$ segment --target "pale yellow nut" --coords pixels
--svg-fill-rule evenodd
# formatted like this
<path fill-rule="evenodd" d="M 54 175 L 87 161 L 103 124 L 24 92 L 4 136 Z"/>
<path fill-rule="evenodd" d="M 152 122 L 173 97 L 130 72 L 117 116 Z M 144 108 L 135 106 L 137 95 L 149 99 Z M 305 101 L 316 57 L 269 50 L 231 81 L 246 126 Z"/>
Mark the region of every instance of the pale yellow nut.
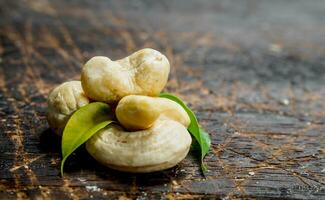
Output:
<path fill-rule="evenodd" d="M 81 86 L 81 81 L 69 81 L 71 82 L 66 82 L 53 89 L 49 95 L 48 100 L 47 120 L 49 124 L 53 131 L 59 135 L 62 135 L 62 133 L 68 120 L 74 111 L 75 111 L 81 107 L 86 105 L 90 102 L 87 96 L 85 96 L 84 92 Z"/>
<path fill-rule="evenodd" d="M 140 130 L 150 128 L 158 118 L 167 118 L 176 121 L 180 123 L 187 128 L 190 124 L 190 120 L 185 110 L 177 103 L 171 100 L 164 98 L 156 97 L 152 97 L 137 95 L 130 95 L 122 98 L 119 102 L 116 109 L 116 116 L 121 125 L 128 130 Z"/>
<path fill-rule="evenodd" d="M 173 167 L 185 158 L 189 151 L 191 143 L 191 137 L 186 128 L 179 122 L 168 119 L 157 119 L 151 128 L 141 131 L 129 132 L 125 131 L 118 125 L 111 125 L 101 130 L 89 140 L 86 142 L 86 148 L 90 155 L 98 161 L 108 167 L 121 171 L 137 173 L 141 173 L 157 171 L 167 169 Z"/>
<path fill-rule="evenodd" d="M 150 96 L 157 96 L 162 90 L 167 83 L 170 67 L 168 60 L 164 55 L 157 51 L 152 49 L 147 48 L 138 51 L 129 56 L 119 60 L 113 61 L 107 57 L 101 56 L 97 56 L 90 59 L 84 66 L 82 70 L 81 80 L 83 89 L 88 97 L 94 100 L 110 103 L 115 103 L 125 96 L 135 94 Z"/>

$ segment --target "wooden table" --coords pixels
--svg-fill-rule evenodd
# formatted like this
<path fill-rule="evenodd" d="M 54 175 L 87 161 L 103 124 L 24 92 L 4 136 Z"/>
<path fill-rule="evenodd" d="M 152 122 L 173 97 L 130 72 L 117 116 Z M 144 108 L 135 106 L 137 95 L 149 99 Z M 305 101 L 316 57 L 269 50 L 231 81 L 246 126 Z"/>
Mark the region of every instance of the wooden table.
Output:
<path fill-rule="evenodd" d="M 216 198 L 325 199 L 325 16 L 325 1 L 319 0 L 303 1 L 277 0 L 215 1 L 211 0 L 149 1 L 144 0 L 124 1 L 96 1 L 88 0 L 74 1 L 52 0 L 0 0 L 0 199 L 129 199 L 177 199 Z M 203 177 L 200 172 L 195 151 L 191 152 L 183 162 L 173 169 L 151 174 L 136 175 L 117 172 L 97 164 L 82 148 L 68 161 L 64 178 L 59 176 L 60 154 L 60 139 L 49 130 L 45 117 L 47 95 L 52 88 L 65 81 L 79 80 L 82 64 L 94 55 L 105 55 L 114 59 L 121 58 L 143 47 L 152 47 L 166 54 L 172 65 L 167 90 L 181 96 L 197 112 L 200 122 L 212 137 L 212 148 L 205 160 L 210 170 Z"/>

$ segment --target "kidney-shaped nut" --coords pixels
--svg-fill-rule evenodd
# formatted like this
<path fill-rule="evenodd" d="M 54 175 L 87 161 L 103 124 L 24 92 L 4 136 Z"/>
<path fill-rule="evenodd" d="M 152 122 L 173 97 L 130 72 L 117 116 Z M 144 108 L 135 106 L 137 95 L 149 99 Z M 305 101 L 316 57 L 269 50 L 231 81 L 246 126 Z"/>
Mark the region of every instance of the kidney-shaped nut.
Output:
<path fill-rule="evenodd" d="M 167 119 L 158 119 L 151 128 L 139 131 L 131 132 L 124 131 L 119 125 L 112 125 L 105 128 L 100 131 L 89 140 L 86 142 L 86 147 L 91 156 L 101 163 L 108 167 L 121 171 L 137 173 L 153 172 L 170 168 L 174 166 L 185 158 L 189 150 L 191 143 L 191 137 L 185 127 L 178 122 Z"/>
<path fill-rule="evenodd" d="M 53 131 L 59 135 L 62 135 L 62 133 L 68 120 L 74 111 L 85 105 L 89 104 L 89 99 L 85 95 L 81 85 L 81 81 L 69 81 L 71 82 L 66 82 L 53 89 L 48 98 L 48 104 L 47 119 L 49 124 Z"/>
<path fill-rule="evenodd" d="M 171 100 L 164 98 L 156 97 L 152 97 L 137 95 L 130 95 L 122 98 L 119 102 L 116 108 L 116 116 L 121 125 L 128 130 L 139 130 L 146 129 L 152 126 L 158 118 L 167 118 L 176 121 L 180 123 L 187 128 L 190 124 L 190 120 L 185 110 L 177 103 Z"/>
<path fill-rule="evenodd" d="M 138 51 L 129 56 L 119 60 L 115 61 L 110 60 L 108 57 L 98 56 L 92 58 L 83 66 L 81 78 L 82 86 L 87 96 L 95 100 L 110 103 L 114 103 L 118 101 L 123 97 L 128 95 L 135 94 L 150 96 L 157 96 L 162 90 L 167 83 L 170 67 L 168 60 L 164 55 L 157 51 L 152 49 L 147 48 Z"/>

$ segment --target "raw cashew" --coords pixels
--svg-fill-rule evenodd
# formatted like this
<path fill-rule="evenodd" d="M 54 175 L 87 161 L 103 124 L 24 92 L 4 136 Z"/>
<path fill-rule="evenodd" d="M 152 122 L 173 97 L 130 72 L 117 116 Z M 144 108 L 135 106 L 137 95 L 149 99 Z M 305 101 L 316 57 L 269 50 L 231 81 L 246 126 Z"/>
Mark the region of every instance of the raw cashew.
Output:
<path fill-rule="evenodd" d="M 53 89 L 48 98 L 48 104 L 47 119 L 50 126 L 58 135 L 62 135 L 63 130 L 68 120 L 74 111 L 85 105 L 89 104 L 89 99 L 85 95 L 81 86 L 81 81 L 69 81 L 71 82 L 66 82 Z"/>
<path fill-rule="evenodd" d="M 100 131 L 89 140 L 86 144 L 87 151 L 99 162 L 111 168 L 122 171 L 141 173 L 163 170 L 174 166 L 186 157 L 191 144 L 191 137 L 185 127 L 180 123 L 176 121 L 168 119 L 158 119 L 151 128 L 141 131 L 129 132 L 125 131 L 118 125 L 112 125 L 105 128 Z"/>
<path fill-rule="evenodd" d="M 168 60 L 164 55 L 157 51 L 152 49 L 147 48 L 138 51 L 129 56 L 119 60 L 115 61 L 110 60 L 108 57 L 98 56 L 91 58 L 84 66 L 82 70 L 81 80 L 83 89 L 88 97 L 94 100 L 110 103 L 115 103 L 125 96 L 135 94 L 150 96 L 157 96 L 163 89 L 167 81 L 170 69 L 170 66 Z"/>
<path fill-rule="evenodd" d="M 150 128 L 153 124 L 158 118 L 167 118 L 172 120 L 177 121 L 187 128 L 190 124 L 190 120 L 185 110 L 177 103 L 171 100 L 165 98 L 155 97 L 142 96 L 138 95 L 130 95 L 122 98 L 119 102 L 116 109 L 116 116 L 121 125 L 125 128 L 129 130 L 140 130 Z"/>

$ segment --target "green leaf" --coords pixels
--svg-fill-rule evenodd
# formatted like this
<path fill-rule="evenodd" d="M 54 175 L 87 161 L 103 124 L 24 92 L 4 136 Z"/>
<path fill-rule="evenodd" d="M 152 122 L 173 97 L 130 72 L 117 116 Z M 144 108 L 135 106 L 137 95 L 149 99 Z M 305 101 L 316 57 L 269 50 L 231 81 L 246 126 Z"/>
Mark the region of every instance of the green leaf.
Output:
<path fill-rule="evenodd" d="M 201 128 L 199 128 L 201 137 L 202 141 L 203 139 L 203 144 L 206 144 L 204 145 L 200 145 L 201 147 L 201 165 L 202 171 L 206 171 L 207 169 L 206 165 L 204 164 L 203 160 L 205 156 L 208 152 L 210 148 L 211 144 L 211 140 L 209 134 Z"/>
<path fill-rule="evenodd" d="M 62 138 L 62 151 L 61 172 L 62 177 L 63 173 L 64 164 L 67 158 L 80 146 L 93 136 L 97 132 L 108 125 L 114 121 L 111 121 L 112 117 L 112 112 L 110 108 L 107 104 L 99 102 L 94 102 L 82 107 L 75 112 L 70 118 L 64 130 Z"/>
<path fill-rule="evenodd" d="M 203 160 L 205 156 L 208 152 L 210 148 L 211 144 L 211 140 L 209 134 L 206 132 L 199 126 L 198 121 L 193 111 L 179 98 L 169 93 L 162 93 L 161 92 L 160 97 L 166 98 L 171 100 L 174 101 L 182 106 L 189 116 L 191 122 L 188 128 L 188 130 L 193 136 L 197 141 L 200 146 L 201 154 L 201 168 L 203 172 L 207 169 L 205 164 L 204 164 Z"/>

